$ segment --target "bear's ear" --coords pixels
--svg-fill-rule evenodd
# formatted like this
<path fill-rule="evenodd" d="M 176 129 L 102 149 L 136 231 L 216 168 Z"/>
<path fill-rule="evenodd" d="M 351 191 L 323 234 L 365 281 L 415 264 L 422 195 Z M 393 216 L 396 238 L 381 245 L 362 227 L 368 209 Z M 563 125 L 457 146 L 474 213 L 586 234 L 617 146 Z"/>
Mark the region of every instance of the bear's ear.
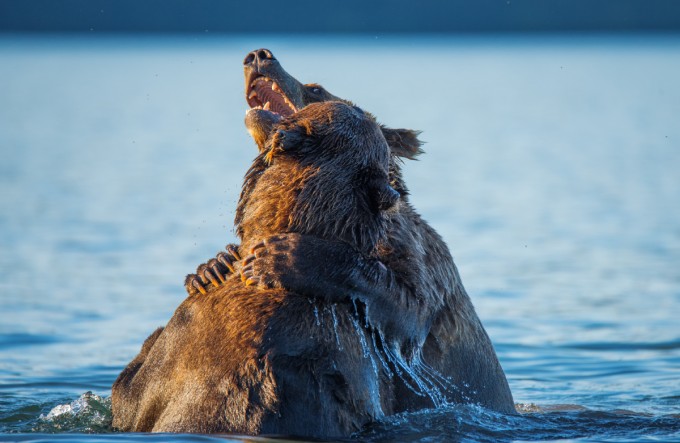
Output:
<path fill-rule="evenodd" d="M 393 188 L 385 181 L 376 180 L 369 187 L 370 196 L 373 204 L 378 210 L 385 211 L 390 209 L 395 206 L 401 197 L 400 193 Z"/>
<path fill-rule="evenodd" d="M 381 125 L 382 132 L 389 146 L 392 153 L 400 157 L 411 159 L 415 159 L 416 157 L 424 152 L 420 147 L 424 144 L 417 138 L 421 131 L 417 131 L 408 129 L 393 129 Z"/>

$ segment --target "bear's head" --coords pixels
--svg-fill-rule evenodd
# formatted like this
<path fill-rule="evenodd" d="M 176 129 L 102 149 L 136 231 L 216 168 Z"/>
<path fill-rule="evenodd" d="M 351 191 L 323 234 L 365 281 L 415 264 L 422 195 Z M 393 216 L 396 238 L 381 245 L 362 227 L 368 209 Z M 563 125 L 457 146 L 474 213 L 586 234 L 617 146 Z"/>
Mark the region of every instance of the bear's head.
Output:
<path fill-rule="evenodd" d="M 270 111 L 276 117 L 287 117 L 310 104 L 331 101 L 341 101 L 350 105 L 354 103 L 334 95 L 318 83 L 303 84 L 285 70 L 270 50 L 263 48 L 250 52 L 244 59 L 245 93 L 248 104 L 252 109 L 262 109 Z M 379 126 L 393 154 L 399 157 L 413 159 L 422 153 L 421 147 L 422 143 L 418 138 L 419 131 L 408 129 L 395 129 L 384 126 Z M 266 140 L 253 136 L 260 150 L 264 149 Z"/>
<path fill-rule="evenodd" d="M 245 122 L 254 138 L 264 140 L 264 147 L 247 174 L 236 214 L 237 233 L 243 241 L 252 238 L 258 239 L 284 232 L 294 232 L 313 235 L 330 240 L 345 241 L 363 253 L 371 254 L 385 233 L 388 212 L 398 204 L 400 195 L 389 183 L 390 149 L 380 127 L 373 117 L 354 106 L 340 101 L 312 103 L 299 111 L 286 117 L 277 116 L 267 110 L 250 110 Z"/>

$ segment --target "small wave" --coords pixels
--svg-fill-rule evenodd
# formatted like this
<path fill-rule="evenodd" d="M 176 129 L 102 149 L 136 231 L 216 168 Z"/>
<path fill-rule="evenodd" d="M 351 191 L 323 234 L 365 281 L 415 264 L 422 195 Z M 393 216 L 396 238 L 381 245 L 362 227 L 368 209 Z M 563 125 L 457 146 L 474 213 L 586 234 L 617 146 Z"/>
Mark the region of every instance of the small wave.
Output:
<path fill-rule="evenodd" d="M 70 403 L 58 405 L 54 407 L 46 414 L 41 414 L 37 422 L 31 431 L 36 432 L 49 433 L 64 432 L 95 433 L 112 432 L 112 425 L 111 401 L 110 397 L 101 397 L 89 391 Z"/>
<path fill-rule="evenodd" d="M 611 441 L 632 440 L 652 438 L 664 441 L 670 440 L 677 441 L 680 436 L 680 422 L 677 415 L 652 415 L 620 410 L 606 411 L 592 410 L 582 406 L 570 404 L 544 406 L 533 404 L 517 404 L 516 408 L 519 414 L 514 415 L 498 413 L 475 405 L 450 405 L 446 407 L 410 413 L 403 413 L 388 418 L 382 422 L 371 426 L 357 437 L 362 441 L 371 442 L 396 441 L 424 442 L 441 441 L 509 442 L 519 440 L 536 441 L 540 440 L 591 439 Z"/>
<path fill-rule="evenodd" d="M 62 341 L 53 335 L 32 334 L 24 333 L 11 333 L 9 334 L 0 334 L 0 349 L 15 348 L 19 347 L 23 348 L 29 346 L 48 345 Z"/>
<path fill-rule="evenodd" d="M 591 351 L 610 351 L 614 352 L 625 351 L 668 351 L 680 349 L 680 340 L 672 340 L 674 341 L 652 342 L 594 342 L 574 343 L 566 344 L 560 347 L 568 349 Z"/>
<path fill-rule="evenodd" d="M 530 403 L 516 405 L 518 414 L 504 414 L 495 412 L 476 405 L 450 405 L 438 408 L 394 415 L 372 425 L 354 437 L 353 441 L 372 442 L 397 441 L 424 442 L 445 441 L 505 442 L 521 440 L 595 439 L 609 441 L 656 439 L 662 441 L 680 441 L 680 414 L 660 415 L 623 410 L 595 410 L 576 404 L 539 405 Z M 59 433 L 78 434 L 111 434 L 112 427 L 111 399 L 87 392 L 74 401 L 57 405 L 36 418 L 25 420 L 29 416 L 36 417 L 38 411 L 33 407 L 14 412 L 22 417 L 22 426 L 8 429 L 14 435 L 30 433 L 53 434 Z M 260 437 L 222 436 L 223 441 L 239 441 L 268 442 L 273 440 Z M 167 440 L 186 440 L 185 436 L 179 436 Z M 211 441 L 211 437 L 201 436 L 206 441 Z"/>

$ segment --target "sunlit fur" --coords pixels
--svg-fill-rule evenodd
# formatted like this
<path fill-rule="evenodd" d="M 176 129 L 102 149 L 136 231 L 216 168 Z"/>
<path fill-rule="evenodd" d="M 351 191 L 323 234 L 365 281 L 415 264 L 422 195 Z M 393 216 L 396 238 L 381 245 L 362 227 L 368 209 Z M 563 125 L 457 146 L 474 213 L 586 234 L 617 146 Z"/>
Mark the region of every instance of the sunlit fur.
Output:
<path fill-rule="evenodd" d="M 514 412 L 514 403 L 509 387 L 490 340 L 476 313 L 446 244 L 436 231 L 423 220 L 410 203 L 401 170 L 401 158 L 413 159 L 422 153 L 418 131 L 380 127 L 392 153 L 389 172 L 391 185 L 402 197 L 389 218 L 386 241 L 381 242 L 378 258 L 390 271 L 385 275 L 372 263 L 357 259 L 355 268 L 337 267 L 345 272 L 328 273 L 313 262 L 318 257 L 338 255 L 342 247 L 335 243 L 319 241 L 310 237 L 289 236 L 285 254 L 274 260 L 258 262 L 262 274 L 275 276 L 290 288 L 301 292 L 336 291 L 338 296 L 350 294 L 366 303 L 372 321 L 383 329 L 394 347 L 409 361 L 422 361 L 451 382 L 456 387 L 445 392 L 447 401 L 479 404 L 502 412 Z M 291 102 L 301 107 L 311 103 L 336 100 L 352 103 L 334 95 L 318 84 L 303 84 L 284 70 L 279 62 L 267 51 L 270 57 L 245 66 L 246 85 L 253 76 L 263 75 L 275 80 Z M 417 395 L 404 386 L 398 396 L 398 410 L 412 410 L 434 406 L 429 396 Z M 441 202 L 448 205 L 456 202 Z"/>
<path fill-rule="evenodd" d="M 319 438 L 346 437 L 368 424 L 393 413 L 395 397 L 388 367 L 379 366 L 380 346 L 372 332 L 359 323 L 359 313 L 350 301 L 330 300 L 323 292 L 312 298 L 282 289 L 260 289 L 246 285 L 233 273 L 221 287 L 207 293 L 186 298 L 166 326 L 150 335 L 138 356 L 122 372 L 112 387 L 113 426 L 124 431 L 277 434 Z M 247 176 L 238 210 L 238 230 L 244 251 L 264 236 L 288 232 L 309 232 L 350 248 L 350 260 L 359 251 L 371 255 L 384 237 L 386 205 L 381 193 L 391 194 L 395 205 L 399 195 L 388 184 L 388 147 L 377 124 L 368 116 L 344 103 L 319 103 L 280 123 L 268 149 L 275 152 L 268 163 L 260 154 Z M 344 257 L 328 257 L 316 264 L 334 272 Z"/>
<path fill-rule="evenodd" d="M 269 139 L 266 149 L 256 159 L 246 175 L 236 215 L 237 234 L 241 238 L 262 239 L 274 233 L 293 232 L 344 241 L 366 255 L 376 254 L 376 245 L 385 237 L 387 218 L 383 211 L 396 204 L 399 194 L 390 189 L 388 181 L 389 151 L 384 138 L 373 118 L 341 102 L 327 102 L 309 106 L 278 124 L 275 134 Z M 380 207 L 382 198 L 392 198 L 387 207 Z"/>

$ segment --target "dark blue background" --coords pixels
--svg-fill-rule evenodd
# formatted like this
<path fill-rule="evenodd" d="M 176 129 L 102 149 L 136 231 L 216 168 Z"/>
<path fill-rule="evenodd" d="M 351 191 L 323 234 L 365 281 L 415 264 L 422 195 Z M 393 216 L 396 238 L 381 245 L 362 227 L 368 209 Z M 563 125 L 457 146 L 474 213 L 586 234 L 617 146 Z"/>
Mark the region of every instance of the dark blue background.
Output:
<path fill-rule="evenodd" d="M 236 1 L 214 0 L 0 0 L 0 32 L 145 32 L 260 33 L 409 33 L 520 32 L 530 31 L 589 32 L 652 31 L 663 32 L 680 32 L 680 1 L 672 0 L 375 0 L 310 1 L 300 0 L 285 2 L 278 0 Z"/>

